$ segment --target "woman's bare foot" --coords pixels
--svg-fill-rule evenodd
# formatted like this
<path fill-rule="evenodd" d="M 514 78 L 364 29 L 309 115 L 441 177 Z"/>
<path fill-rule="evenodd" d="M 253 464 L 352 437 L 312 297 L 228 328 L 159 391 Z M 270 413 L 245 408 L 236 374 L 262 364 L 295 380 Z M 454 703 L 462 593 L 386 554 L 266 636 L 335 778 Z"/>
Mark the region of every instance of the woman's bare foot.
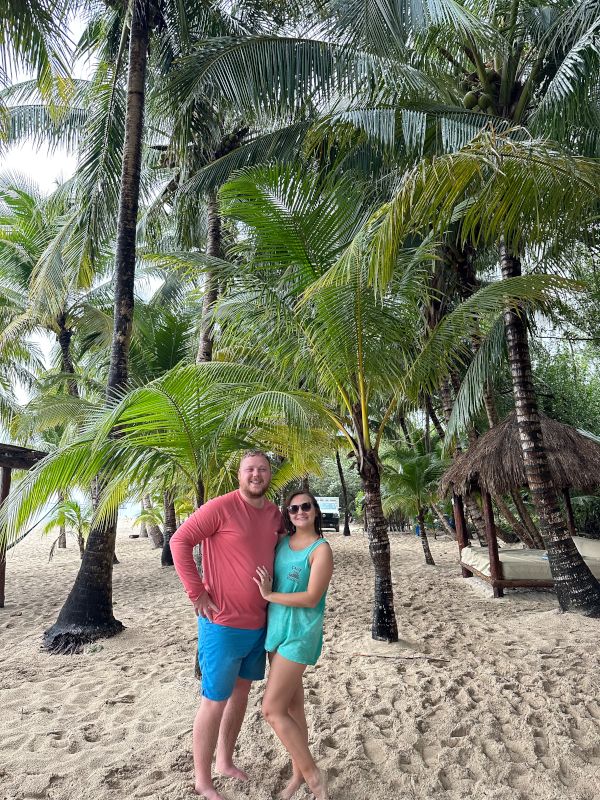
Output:
<path fill-rule="evenodd" d="M 217 763 L 216 768 L 217 772 L 222 775 L 235 778 L 242 781 L 248 781 L 249 777 L 247 773 L 235 766 L 233 763 L 220 765 L 222 764 Z"/>
<path fill-rule="evenodd" d="M 217 791 L 212 783 L 206 786 L 196 783 L 194 786 L 195 793 L 206 800 L 228 800 Z"/>
<path fill-rule="evenodd" d="M 301 774 L 299 775 L 293 774 L 286 786 L 282 791 L 279 796 L 281 800 L 290 800 L 296 792 L 304 782 L 304 778 Z"/>
<path fill-rule="evenodd" d="M 317 769 L 315 773 L 309 777 L 306 777 L 306 782 L 317 800 L 329 800 L 327 781 L 326 773 Z"/>

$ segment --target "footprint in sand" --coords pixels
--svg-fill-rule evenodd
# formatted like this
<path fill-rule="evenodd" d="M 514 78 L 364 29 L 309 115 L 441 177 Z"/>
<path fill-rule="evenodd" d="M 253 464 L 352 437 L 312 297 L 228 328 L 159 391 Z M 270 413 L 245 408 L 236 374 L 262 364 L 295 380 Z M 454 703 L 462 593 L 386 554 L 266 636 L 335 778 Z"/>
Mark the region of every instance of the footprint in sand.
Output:
<path fill-rule="evenodd" d="M 441 786 L 446 791 L 452 790 L 452 784 L 447 774 L 444 770 L 440 770 L 437 776 Z"/>
<path fill-rule="evenodd" d="M 363 748 L 366 755 L 373 764 L 378 765 L 384 763 L 388 757 L 388 751 L 384 740 L 380 739 L 368 739 L 363 742 Z"/>
<path fill-rule="evenodd" d="M 581 756 L 583 760 L 587 763 L 595 765 L 600 765 L 600 745 L 596 745 L 582 751 Z"/>
<path fill-rule="evenodd" d="M 600 704 L 594 700 L 586 704 L 586 709 L 591 717 L 595 720 L 600 721 Z"/>
<path fill-rule="evenodd" d="M 418 752 L 426 766 L 431 767 L 437 762 L 441 749 L 439 745 L 430 743 L 423 739 L 418 739 L 414 746 L 414 750 Z"/>
<path fill-rule="evenodd" d="M 539 732 L 534 734 L 534 752 L 536 757 L 540 758 L 544 756 L 548 753 L 548 737 L 544 734 Z"/>
<path fill-rule="evenodd" d="M 573 783 L 573 779 L 570 774 L 570 770 L 568 762 L 564 759 L 561 758 L 559 761 L 559 766 L 558 777 L 561 783 L 566 787 L 570 787 Z"/>

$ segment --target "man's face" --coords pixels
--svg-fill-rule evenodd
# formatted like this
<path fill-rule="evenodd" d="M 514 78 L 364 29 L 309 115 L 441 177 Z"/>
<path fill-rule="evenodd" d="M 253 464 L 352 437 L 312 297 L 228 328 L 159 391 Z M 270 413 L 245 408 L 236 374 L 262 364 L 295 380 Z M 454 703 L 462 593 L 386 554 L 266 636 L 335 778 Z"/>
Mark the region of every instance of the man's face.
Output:
<path fill-rule="evenodd" d="M 248 496 L 257 498 L 263 496 L 266 492 L 269 486 L 271 477 L 271 471 L 270 466 L 266 459 L 262 456 L 248 456 L 241 462 L 238 474 L 240 490 Z"/>

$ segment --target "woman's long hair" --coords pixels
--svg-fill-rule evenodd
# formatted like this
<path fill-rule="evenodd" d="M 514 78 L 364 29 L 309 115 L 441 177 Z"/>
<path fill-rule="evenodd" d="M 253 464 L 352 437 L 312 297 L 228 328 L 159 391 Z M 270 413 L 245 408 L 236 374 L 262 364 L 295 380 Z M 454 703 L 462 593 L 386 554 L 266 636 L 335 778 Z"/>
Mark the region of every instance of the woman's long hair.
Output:
<path fill-rule="evenodd" d="M 285 501 L 283 511 L 283 517 L 286 530 L 290 536 L 294 534 L 296 530 L 296 528 L 291 521 L 288 510 L 288 506 L 292 504 L 293 498 L 303 495 L 309 496 L 316 512 L 315 519 L 315 531 L 320 538 L 323 538 L 322 525 L 322 514 L 318 503 L 314 495 L 308 491 L 298 490 L 288 495 Z"/>

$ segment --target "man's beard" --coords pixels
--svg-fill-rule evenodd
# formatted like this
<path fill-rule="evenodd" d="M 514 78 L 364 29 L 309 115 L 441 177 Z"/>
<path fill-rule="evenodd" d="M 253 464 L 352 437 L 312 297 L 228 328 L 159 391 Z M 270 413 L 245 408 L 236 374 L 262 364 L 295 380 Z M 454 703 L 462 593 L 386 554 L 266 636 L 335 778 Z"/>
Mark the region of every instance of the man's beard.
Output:
<path fill-rule="evenodd" d="M 261 497 L 265 495 L 268 490 L 268 485 L 258 486 L 252 484 L 246 486 L 245 489 L 248 494 L 254 497 Z"/>

